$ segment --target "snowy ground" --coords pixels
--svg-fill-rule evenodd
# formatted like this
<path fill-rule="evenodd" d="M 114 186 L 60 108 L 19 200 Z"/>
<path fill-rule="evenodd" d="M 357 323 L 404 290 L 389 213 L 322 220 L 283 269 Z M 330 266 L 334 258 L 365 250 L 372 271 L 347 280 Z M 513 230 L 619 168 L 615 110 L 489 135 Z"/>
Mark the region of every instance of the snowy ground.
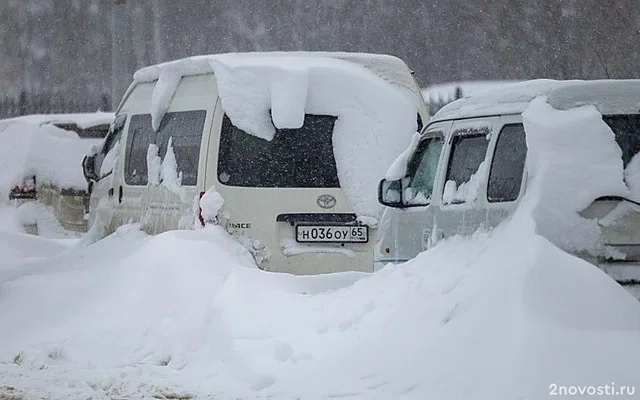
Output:
<path fill-rule="evenodd" d="M 175 231 L 151 237 L 128 225 L 110 237 L 88 246 L 81 241 L 28 236 L 16 230 L 19 217 L 14 209 L 3 207 L 0 229 L 0 383 L 5 396 L 18 394 L 28 399 L 130 399 L 176 397 L 206 399 L 315 399 L 338 398 L 379 399 L 545 399 L 554 385 L 596 386 L 615 383 L 615 388 L 640 385 L 640 303 L 598 269 L 561 251 L 533 232 L 532 222 L 523 214 L 492 233 L 448 240 L 404 265 L 389 266 L 372 275 L 350 273 L 312 277 L 297 277 L 258 271 L 243 248 L 215 226 L 197 231 Z"/>

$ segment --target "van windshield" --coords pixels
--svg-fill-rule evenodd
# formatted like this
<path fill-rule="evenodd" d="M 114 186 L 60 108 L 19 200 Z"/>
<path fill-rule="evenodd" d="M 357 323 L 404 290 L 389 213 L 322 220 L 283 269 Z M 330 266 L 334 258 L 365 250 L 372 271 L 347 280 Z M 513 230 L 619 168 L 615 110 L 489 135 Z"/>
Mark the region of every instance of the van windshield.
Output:
<path fill-rule="evenodd" d="M 419 144 L 413 157 L 410 161 L 407 168 L 407 175 L 409 178 L 409 182 L 404 194 L 405 201 L 407 205 L 426 205 L 430 202 L 434 186 L 435 177 L 440 155 L 443 145 L 441 132 L 435 132 L 433 137 L 427 139 L 423 139 Z"/>
<path fill-rule="evenodd" d="M 339 188 L 336 164 L 333 152 L 332 137 L 336 116 L 306 114 L 302 128 L 296 129 L 277 129 L 274 138 L 270 141 L 251 135 L 233 125 L 228 117 L 224 116 L 222 126 L 218 162 L 218 180 L 223 184 L 231 186 L 253 187 L 310 188 Z"/>
<path fill-rule="evenodd" d="M 633 156 L 640 152 L 640 114 L 632 114 L 628 115 L 611 115 L 603 116 L 603 119 L 612 130 L 615 136 L 615 139 L 622 151 L 623 164 L 625 168 L 631 160 Z"/>

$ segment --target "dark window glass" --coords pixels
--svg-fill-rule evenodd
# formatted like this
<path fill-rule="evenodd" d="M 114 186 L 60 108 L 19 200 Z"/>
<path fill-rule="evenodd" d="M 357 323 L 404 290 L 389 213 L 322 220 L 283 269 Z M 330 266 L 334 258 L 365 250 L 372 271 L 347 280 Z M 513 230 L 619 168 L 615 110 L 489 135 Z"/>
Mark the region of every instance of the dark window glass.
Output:
<path fill-rule="evenodd" d="M 106 136 L 102 150 L 102 154 L 106 155 L 115 145 L 115 143 L 119 141 L 121 137 L 123 132 L 126 119 L 126 115 L 122 114 L 117 116 L 112 124 L 109 128 L 109 130 Z"/>
<path fill-rule="evenodd" d="M 132 116 L 129 128 L 125 166 L 125 182 L 130 185 L 146 185 L 148 181 L 147 172 L 147 153 L 149 145 L 153 143 L 157 145 L 159 149 L 158 155 L 163 158 L 166 154 L 169 138 L 172 137 L 172 145 L 176 159 L 178 173 L 182 172 L 182 185 L 196 185 L 201 142 L 206 114 L 204 110 L 193 111 L 173 112 L 165 114 L 160 124 L 158 131 L 154 132 L 151 125 L 151 118 L 149 114 Z"/>
<path fill-rule="evenodd" d="M 277 129 L 274 138 L 269 141 L 251 135 L 234 126 L 226 115 L 223 119 L 218 162 L 218 178 L 221 183 L 232 186 L 257 187 L 322 187 L 326 188 L 339 187 L 337 172 L 332 143 L 332 134 L 336 117 L 324 115 L 308 115 L 304 119 L 303 127 L 296 129 Z"/>
<path fill-rule="evenodd" d="M 408 205 L 427 205 L 431 199 L 433 191 L 435 178 L 439 161 L 441 150 L 443 146 L 441 135 L 429 138 L 421 141 L 407 167 L 407 175 L 409 179 L 408 187 L 405 191 L 405 200 Z"/>
<path fill-rule="evenodd" d="M 487 197 L 489 202 L 505 202 L 517 200 L 520 191 L 527 149 L 525 137 L 525 132 L 522 124 L 510 124 L 503 127 L 497 140 L 488 180 Z"/>
<path fill-rule="evenodd" d="M 460 191 L 461 185 L 468 183 L 473 175 L 478 171 L 480 164 L 484 161 L 489 141 L 487 138 L 488 130 L 466 129 L 467 130 L 455 132 L 453 137 L 452 146 L 447 169 L 445 190 L 443 194 L 443 202 L 455 204 L 465 202 L 465 199 L 455 192 L 450 200 L 447 197 L 447 186 L 452 186 L 451 182 L 455 183 L 455 189 Z"/>
<path fill-rule="evenodd" d="M 129 185 L 146 185 L 148 181 L 147 172 L 147 162 L 146 158 L 149 145 L 154 142 L 155 134 L 151 125 L 151 116 L 148 114 L 144 115 L 132 115 L 127 138 L 127 148 L 125 160 L 125 172 L 124 170 L 125 182 Z"/>
<path fill-rule="evenodd" d="M 80 129 L 76 132 L 80 138 L 87 139 L 93 139 L 104 138 L 108 131 L 109 127 L 108 123 L 103 125 L 99 125 L 90 127 L 84 129 Z"/>
<path fill-rule="evenodd" d="M 603 116 L 603 119 L 612 130 L 614 132 L 616 141 L 621 149 L 624 168 L 630 162 L 634 155 L 640 152 L 640 115 L 636 114 L 631 115 L 615 115 Z"/>
<path fill-rule="evenodd" d="M 172 145 L 177 164 L 177 171 L 182 173 L 182 185 L 196 185 L 201 142 L 206 114 L 204 110 L 197 111 L 175 112 L 165 114 L 161 122 L 155 141 L 159 148 L 159 154 L 162 158 L 166 154 L 169 137 L 172 137 Z"/>
<path fill-rule="evenodd" d="M 108 132 L 103 143 L 101 151 L 97 154 L 95 159 L 94 166 L 95 173 L 100 174 L 101 167 L 105 157 L 108 153 L 115 145 L 120 139 L 122 135 L 123 130 L 126 119 L 126 115 L 122 114 L 117 116 L 112 125 L 108 126 Z M 103 176 L 99 177 L 102 178 Z"/>

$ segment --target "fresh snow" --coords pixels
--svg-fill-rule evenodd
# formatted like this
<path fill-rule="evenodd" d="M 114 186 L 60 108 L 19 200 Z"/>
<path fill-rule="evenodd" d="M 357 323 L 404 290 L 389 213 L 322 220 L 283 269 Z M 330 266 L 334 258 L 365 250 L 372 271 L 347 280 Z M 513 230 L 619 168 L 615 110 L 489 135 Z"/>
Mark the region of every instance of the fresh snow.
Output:
<path fill-rule="evenodd" d="M 219 213 L 221 209 L 224 204 L 224 199 L 220 193 L 213 186 L 207 190 L 199 200 L 199 204 L 201 215 L 205 223 L 218 223 Z"/>
<path fill-rule="evenodd" d="M 0 265 L 0 285 L 3 295 L 0 305 L 0 375 L 3 383 L 35 397 L 62 398 L 135 398 L 183 396 L 194 398 L 246 399 L 253 398 L 319 399 L 346 396 L 365 399 L 482 398 L 546 398 L 551 383 L 640 385 L 640 303 L 594 266 L 564 253 L 536 234 L 526 211 L 490 234 L 481 233 L 469 238 L 454 237 L 402 265 L 386 267 L 374 274 L 353 273 L 299 277 L 256 270 L 251 255 L 215 224 L 196 231 L 175 231 L 148 237 L 134 227 L 124 227 L 111 236 L 88 247 L 61 247 L 47 258 L 15 260 Z M 45 239 L 12 234 L 13 244 L 36 250 L 50 245 Z"/>
<path fill-rule="evenodd" d="M 162 165 L 162 161 L 159 155 L 159 149 L 157 145 L 152 143 L 149 146 L 147 150 L 146 163 L 147 161 L 147 170 L 148 184 L 154 186 L 159 185 L 161 181 Z"/>
<path fill-rule="evenodd" d="M 98 112 L 94 113 L 81 113 L 59 114 L 35 114 L 22 116 L 0 120 L 0 131 L 1 131 L 13 123 L 25 123 L 37 126 L 40 126 L 45 124 L 62 123 L 74 124 L 83 129 L 98 125 L 107 125 L 111 124 L 114 118 L 114 114 L 109 112 Z"/>
<path fill-rule="evenodd" d="M 443 204 L 453 204 L 457 202 L 465 203 L 470 205 L 474 203 L 479 193 L 479 189 L 481 184 L 485 178 L 487 173 L 487 166 L 486 161 L 482 161 L 477 169 L 466 182 L 462 182 L 458 188 L 456 182 L 451 180 L 446 182 L 443 192 Z M 422 204 L 427 204 L 423 202 Z"/>
<path fill-rule="evenodd" d="M 593 255 L 607 255 L 600 228 L 596 220 L 581 217 L 578 213 L 586 208 L 598 197 L 610 195 L 627 195 L 628 191 L 624 181 L 621 151 L 612 132 L 596 108 L 592 106 L 584 106 L 562 111 L 552 108 L 544 96 L 534 100 L 523 114 L 523 119 L 528 150 L 526 168 L 532 182 L 527 188 L 529 194 L 536 202 L 533 213 L 539 233 L 564 250 L 589 253 Z"/>
<path fill-rule="evenodd" d="M 563 228 L 577 220 L 566 219 L 603 192 L 625 192 L 622 165 L 609 159 L 619 154 L 610 131 L 595 120 L 600 113 L 590 105 L 566 111 L 553 110 L 542 98 L 531 103 L 524 118 L 529 149 L 527 193 L 512 217 L 490 232 L 480 231 L 470 237 L 452 236 L 404 264 L 387 266 L 374 273 L 344 273 L 315 276 L 296 276 L 259 270 L 251 253 L 260 251 L 257 245 L 233 237 L 215 223 L 196 230 L 172 231 L 149 237 L 135 225 L 125 225 L 111 235 L 94 243 L 91 231 L 80 240 L 26 235 L 21 224 L 41 220 L 44 211 L 35 203 L 0 207 L 0 398 L 51 399 L 141 399 L 145 398 L 240 399 L 547 399 L 552 384 L 568 386 L 610 385 L 640 388 L 640 303 L 597 267 L 564 252 L 541 235 L 548 227 L 545 213 L 554 213 Z M 215 220 L 224 199 L 211 187 L 198 203 L 206 220 Z M 32 134 L 8 135 L 0 138 L 23 156 L 33 149 Z M 156 148 L 149 151 L 150 164 L 159 180 L 162 168 Z M 0 182 L 10 182 L 16 169 L 0 167 Z M 6 152 L 0 154 L 0 162 L 22 159 Z M 635 165 L 627 168 L 627 179 L 634 175 Z M 551 197 L 555 186 L 565 197 Z M 570 121 L 575 130 L 564 129 Z M 47 153 L 57 163 L 56 153 Z"/>
<path fill-rule="evenodd" d="M 518 81 L 506 80 L 487 81 L 483 80 L 476 80 L 474 81 L 463 81 L 435 84 L 425 87 L 421 91 L 423 97 L 427 103 L 442 101 L 447 101 L 455 99 L 456 91 L 460 91 L 462 96 L 466 96 L 489 89 L 493 89 L 504 86 L 504 85 L 516 83 Z"/>
<path fill-rule="evenodd" d="M 277 129 L 298 129 L 302 127 L 304 122 L 306 101 L 308 95 L 309 77 L 307 71 L 292 71 L 288 78 L 272 82 L 270 89 L 271 95 L 271 112 L 273 123 Z"/>
<path fill-rule="evenodd" d="M 38 185 L 46 183 L 54 184 L 61 188 L 86 189 L 87 184 L 82 171 L 81 164 L 84 157 L 95 144 L 99 143 L 101 139 L 80 139 L 75 133 L 59 129 L 53 126 L 39 127 L 30 123 L 16 122 L 9 125 L 0 132 L 0 197 L 7 198 L 10 189 L 17 184 L 22 184 L 23 179 L 31 175 L 36 175 Z"/>
<path fill-rule="evenodd" d="M 178 168 L 172 142 L 173 138 L 170 136 L 168 143 L 166 152 L 161 165 L 161 174 L 160 174 L 162 185 L 168 189 L 172 193 L 179 195 L 182 184 L 182 171 L 178 172 L 177 168 Z"/>
<path fill-rule="evenodd" d="M 177 89 L 182 77 L 182 71 L 176 68 L 166 68 L 160 73 L 152 94 L 151 105 L 151 115 L 152 127 L 155 132 L 159 129 L 161 120 L 168 109 L 174 94 Z"/>
<path fill-rule="evenodd" d="M 105 156 L 102 162 L 100 169 L 100 176 L 103 177 L 112 172 L 115 167 L 117 163 L 120 150 L 120 140 L 118 140 Z M 95 146 L 95 148 L 90 149 L 89 155 L 93 155 L 97 153 L 99 146 Z"/>
<path fill-rule="evenodd" d="M 340 53 L 276 53 L 255 53 L 223 54 L 194 57 L 144 68 L 134 74 L 134 84 L 155 81 L 151 107 L 155 130 L 165 112 L 182 76 L 215 73 L 219 93 L 224 111 L 235 125 L 248 133 L 267 140 L 273 140 L 276 128 L 300 127 L 305 113 L 337 116 L 333 137 L 333 146 L 340 185 L 359 218 L 376 223 L 381 211 L 375 194 L 379 179 L 396 157 L 406 148 L 417 128 L 417 113 L 425 107 L 407 68 L 395 57 Z M 387 65 L 394 65 L 397 71 Z"/>
<path fill-rule="evenodd" d="M 390 166 L 385 174 L 385 179 L 390 180 L 398 180 L 406 176 L 408 164 L 420 141 L 421 135 L 417 131 L 412 137 L 411 141 L 407 149 L 402 152 Z"/>

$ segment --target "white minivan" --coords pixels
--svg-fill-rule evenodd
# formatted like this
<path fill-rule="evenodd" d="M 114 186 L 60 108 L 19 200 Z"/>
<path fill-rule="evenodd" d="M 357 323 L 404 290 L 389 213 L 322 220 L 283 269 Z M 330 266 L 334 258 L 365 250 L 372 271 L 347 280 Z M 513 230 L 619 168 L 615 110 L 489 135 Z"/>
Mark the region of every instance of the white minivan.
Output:
<path fill-rule="evenodd" d="M 369 271 L 373 269 L 373 245 L 382 208 L 377 201 L 376 188 L 380 176 L 428 120 L 427 109 L 411 72 L 403 61 L 393 56 L 355 53 L 303 52 L 272 52 L 199 56 L 156 65 L 139 70 L 117 109 L 115 121 L 105 141 L 83 161 L 85 174 L 91 182 L 90 223 L 93 232 L 105 237 L 125 223 L 139 223 L 144 230 L 152 234 L 172 229 L 191 228 L 200 218 L 198 200 L 206 192 L 216 192 L 225 201 L 215 220 L 245 245 L 261 269 L 300 274 L 326 273 L 349 270 Z"/>
<path fill-rule="evenodd" d="M 379 186 L 379 201 L 387 206 L 381 221 L 376 254 L 376 267 L 408 260 L 446 238 L 458 235 L 471 235 L 480 228 L 495 227 L 511 215 L 530 188 L 533 171 L 527 170 L 527 159 L 532 156 L 529 144 L 534 143 L 538 164 L 539 194 L 536 218 L 538 232 L 561 248 L 600 266 L 622 283 L 640 285 L 640 179 L 640 108 L 640 80 L 557 81 L 534 80 L 483 91 L 448 104 L 436 114 L 403 154 L 394 162 Z"/>

